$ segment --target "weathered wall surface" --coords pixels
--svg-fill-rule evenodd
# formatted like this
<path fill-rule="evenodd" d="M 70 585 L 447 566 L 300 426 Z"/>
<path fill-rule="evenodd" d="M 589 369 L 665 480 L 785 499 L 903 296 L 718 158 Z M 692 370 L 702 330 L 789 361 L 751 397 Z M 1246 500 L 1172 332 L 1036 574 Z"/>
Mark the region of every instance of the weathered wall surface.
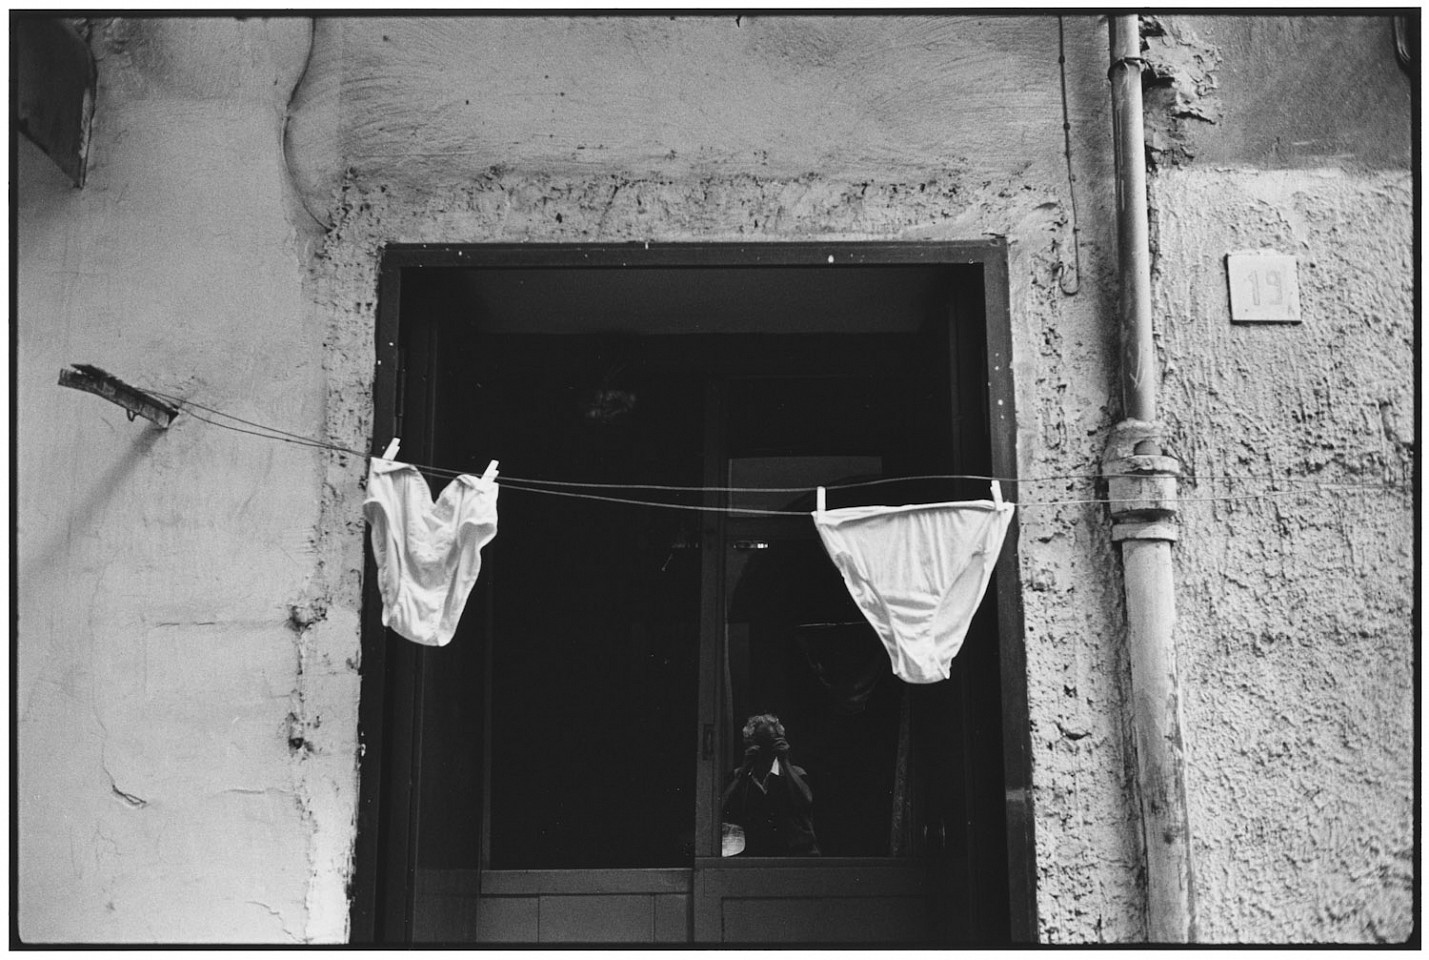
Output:
<path fill-rule="evenodd" d="M 1081 230 L 1080 293 L 1059 289 L 1072 254 L 1055 18 L 729 18 L 172 20 L 102 23 L 94 38 L 101 84 L 89 185 L 73 192 L 23 144 L 19 200 L 19 740 L 21 933 L 36 940 L 342 940 L 354 824 L 363 462 L 216 430 L 188 416 L 158 437 L 97 399 L 54 387 L 58 366 L 86 361 L 229 412 L 357 449 L 369 446 L 378 258 L 384 242 L 859 240 L 1008 238 L 1020 470 L 1029 479 L 1094 474 L 1118 406 L 1105 20 L 1066 18 L 1067 84 Z M 1182 659 L 1204 934 L 1220 940 L 1360 939 L 1401 934 L 1407 901 L 1408 519 L 1402 500 L 1373 491 L 1365 496 L 1187 507 L 1179 561 Z M 1397 174 L 1267 173 L 1191 166 L 1153 177 L 1165 416 L 1191 469 L 1204 476 L 1271 468 L 1319 478 L 1376 478 L 1405 469 L 1411 449 L 1406 180 Z M 1144 936 L 1138 815 L 1128 772 L 1119 566 L 1100 504 L 1021 509 L 1041 939 L 1051 942 L 1127 941 Z M 1231 328 L 1224 318 L 1223 251 L 1265 244 L 1301 254 L 1307 323 L 1291 330 Z M 1198 36 L 1203 56 L 1178 59 L 1190 106 L 1162 152 L 1194 162 L 1196 139 L 1259 93 L 1217 92 L 1218 51 Z M 1090 481 L 1024 482 L 1023 501 L 1091 499 Z M 1178 17 L 1156 56 L 1182 55 L 1189 25 Z"/>
<path fill-rule="evenodd" d="M 1142 18 L 1148 70 L 1146 105 L 1149 140 L 1154 150 L 1206 165 L 1241 164 L 1266 169 L 1341 167 L 1408 170 L 1412 164 L 1410 82 L 1397 61 L 1393 18 L 1382 16 L 1177 16 Z"/>
<path fill-rule="evenodd" d="M 57 370 L 71 362 L 92 362 L 134 383 L 178 393 L 253 420 L 309 431 L 324 409 L 322 331 L 314 328 L 303 290 L 305 237 L 295 231 L 280 149 L 283 112 L 308 47 L 306 20 L 122 21 L 95 25 L 100 84 L 88 184 L 72 190 L 29 143 L 20 144 L 17 278 L 18 613 L 17 676 L 19 930 L 28 941 L 297 941 L 342 938 L 345 927 L 341 873 L 351 843 L 357 679 L 349 667 L 325 684 L 330 663 L 357 653 L 355 624 L 323 635 L 322 578 L 313 543 L 322 478 L 313 452 L 219 430 L 184 415 L 164 434 L 96 397 L 56 387 Z"/>
<path fill-rule="evenodd" d="M 334 227 L 315 271 L 336 365 L 330 371 L 329 429 L 342 444 L 362 445 L 371 424 L 349 414 L 369 383 L 378 243 L 968 239 L 994 233 L 1009 237 L 1021 470 L 1028 477 L 1095 474 L 1106 431 L 1114 419 L 1114 289 L 1107 271 L 1113 255 L 1104 28 L 1094 17 L 1066 22 L 1069 100 L 1082 229 L 1082 292 L 1069 298 L 1058 288 L 1058 268 L 1072 259 L 1055 18 L 902 18 L 883 20 L 724 18 L 635 21 L 371 20 L 320 23 L 314 65 L 336 60 L 340 75 L 318 69 L 300 94 L 290 140 L 309 206 Z M 1100 507 L 1028 507 L 1021 515 L 1028 629 L 1041 937 L 1054 942 L 1121 941 L 1143 935 L 1135 806 L 1126 774 L 1118 573 Z M 1080 499 L 1096 495 L 1088 481 L 1024 484 L 1025 500 Z M 361 466 L 332 478 L 337 500 L 355 497 Z M 335 182 L 331 154 L 341 157 L 346 176 Z"/>
<path fill-rule="evenodd" d="M 1217 942 L 1402 941 L 1412 930 L 1413 811 L 1414 405 L 1413 245 L 1410 84 L 1396 60 L 1392 24 L 1388 17 L 1166 17 L 1147 25 L 1148 129 L 1158 171 L 1151 181 L 1157 323 L 1164 380 L 1163 417 L 1189 476 L 1177 562 L 1177 643 L 1182 672 L 1200 937 Z M 1223 255 L 1261 249 L 1297 256 L 1303 323 L 1296 326 L 1231 324 Z M 1265 492 L 1271 475 L 1296 495 L 1222 502 L 1190 500 Z"/>
<path fill-rule="evenodd" d="M 1055 18 L 849 20 L 728 18 L 635 21 L 339 20 L 307 25 L 285 20 L 116 22 L 96 35 L 102 83 L 90 186 L 76 194 L 46 183 L 43 164 L 26 166 L 21 214 L 21 648 L 22 932 L 33 939 L 340 940 L 351 845 L 363 464 L 217 431 L 190 418 L 153 440 L 92 398 L 55 396 L 53 367 L 80 358 L 251 419 L 365 448 L 371 433 L 372 338 L 379 245 L 392 241 L 870 239 L 1010 238 L 1023 471 L 1033 476 L 1090 470 L 1109 420 L 1108 170 L 1101 28 L 1091 19 L 1068 23 L 1069 105 L 1082 193 L 1082 294 L 1067 298 L 1056 285 L 1071 256 Z M 1043 936 L 1055 940 L 1134 939 L 1141 927 L 1121 722 L 1121 663 L 1104 610 L 1117 594 L 1103 571 L 1110 554 L 1093 509 L 1048 509 L 1024 514 L 1024 542 L 1038 545 L 1029 597 Z M 73 491 L 48 482 L 55 459 L 74 465 Z M 78 737 L 64 721 L 79 711 L 96 718 Z M 318 223 L 333 228 L 322 245 L 308 243 Z M 286 125 L 283 106 L 302 75 Z"/>
<path fill-rule="evenodd" d="M 1408 172 L 1358 176 L 1336 171 L 1274 172 L 1222 169 L 1173 172 L 1157 178 L 1153 201 L 1159 230 L 1158 314 L 1165 376 L 1165 419 L 1193 482 L 1182 488 L 1187 498 L 1256 494 L 1271 488 L 1264 480 L 1215 478 L 1281 478 L 1275 487 L 1301 493 L 1269 499 L 1186 504 L 1177 559 L 1178 644 L 1182 673 L 1201 932 L 1207 941 L 1400 941 L 1411 932 L 1414 859 L 1413 613 L 1415 568 L 1412 493 L 1415 424 L 1411 180 Z M 1230 324 L 1223 253 L 1268 248 L 1297 256 L 1304 323 L 1299 326 Z"/>
<path fill-rule="evenodd" d="M 330 192 L 345 173 L 435 191 L 453 190 L 496 165 L 576 177 L 612 174 L 688 179 L 715 172 L 793 179 L 813 173 L 841 179 L 907 178 L 930 167 L 955 171 L 970 183 L 1011 176 L 1065 185 L 1060 136 L 1056 18 L 818 17 L 729 17 L 320 19 L 310 70 L 294 105 L 290 149 L 297 175 L 315 209 L 328 205 Z M 1092 71 L 1075 77 L 1073 116 L 1105 109 Z M 1095 19 L 1085 17 L 1070 24 L 1072 51 L 1084 67 L 1093 63 Z M 1074 131 L 1081 138 L 1102 132 L 1083 124 Z"/>

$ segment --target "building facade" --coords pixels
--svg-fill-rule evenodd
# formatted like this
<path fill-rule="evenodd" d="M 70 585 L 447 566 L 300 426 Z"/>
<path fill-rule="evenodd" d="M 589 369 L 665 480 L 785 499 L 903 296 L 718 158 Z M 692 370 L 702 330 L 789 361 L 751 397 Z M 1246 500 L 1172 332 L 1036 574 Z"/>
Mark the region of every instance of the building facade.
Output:
<path fill-rule="evenodd" d="M 97 69 L 81 186 L 23 136 L 15 155 L 15 717 L 18 935 L 27 942 L 261 942 L 777 939 L 792 914 L 802 940 L 1137 942 L 1152 935 L 1146 797 L 1120 555 L 1102 462 L 1123 419 L 1117 178 L 1107 16 L 742 16 L 683 17 L 183 17 L 72 22 Z M 1140 17 L 1140 75 L 1160 443 L 1180 472 L 1174 537 L 1173 714 L 1193 939 L 1214 943 L 1403 942 L 1415 924 L 1415 167 L 1418 17 Z M 822 721 L 797 698 L 792 668 L 761 659 L 760 624 L 836 621 L 827 607 L 787 610 L 806 581 L 755 578 L 759 553 L 808 556 L 808 534 L 717 511 L 664 510 L 544 496 L 520 479 L 766 488 L 921 474 L 999 476 L 1018 513 L 951 680 L 914 690 L 838 659 L 835 635 L 800 638 L 804 669 L 844 700 Z M 398 432 L 411 460 L 476 473 L 500 459 L 502 522 L 457 638 L 436 650 L 382 632 L 363 515 L 368 462 Z M 831 818 L 821 862 L 721 864 L 717 799 L 743 712 L 780 707 Z M 184 403 L 167 431 L 55 383 L 55 370 L 84 362 Z M 1232 310 L 1231 257 L 1269 254 L 1293 271 L 1299 318 L 1241 319 L 1285 293 L 1285 273 Z M 986 498 L 986 482 L 956 481 L 906 497 Z"/>

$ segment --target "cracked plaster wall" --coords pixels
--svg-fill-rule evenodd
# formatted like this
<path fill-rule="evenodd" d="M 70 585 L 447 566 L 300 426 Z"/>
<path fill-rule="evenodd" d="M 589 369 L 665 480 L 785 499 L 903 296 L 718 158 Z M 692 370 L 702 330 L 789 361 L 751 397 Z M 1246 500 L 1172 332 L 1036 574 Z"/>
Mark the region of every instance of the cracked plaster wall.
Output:
<path fill-rule="evenodd" d="M 355 790 L 363 463 L 215 430 L 187 417 L 158 437 L 95 398 L 55 389 L 53 367 L 83 360 L 261 422 L 363 449 L 371 437 L 372 342 L 379 247 L 387 242 L 967 239 L 994 233 L 1008 237 L 1020 470 L 1027 478 L 1094 473 L 1116 410 L 1112 210 L 1104 21 L 1067 18 L 1067 70 L 1082 242 L 1081 293 L 1068 298 L 1056 286 L 1071 241 L 1054 18 L 721 18 L 613 20 L 215 19 L 99 22 L 95 40 L 101 82 L 89 186 L 75 193 L 22 143 L 19 216 L 20 892 L 22 934 L 40 940 L 343 940 Z M 1129 783 L 1118 567 L 1100 507 L 1072 504 L 1020 511 L 1041 939 L 1052 942 L 1125 941 L 1144 935 L 1137 814 Z M 1215 714 L 1213 685 L 1187 701 L 1193 764 Z M 1088 498 L 1091 483 L 1024 484 L 1024 499 Z M 1199 554 L 1178 560 L 1200 596 L 1214 592 L 1213 564 Z M 1231 653 L 1221 662 L 1184 659 L 1190 683 L 1243 661 Z M 1314 888 L 1316 859 L 1329 840 L 1307 849 L 1295 891 Z M 1285 890 L 1258 873 L 1253 889 L 1278 904 Z M 1239 929 L 1213 896 L 1211 930 Z M 1246 804 L 1245 786 L 1196 769 Z M 1253 688 L 1240 720 L 1266 717 Z M 1234 531 L 1220 524 L 1207 537 L 1225 552 Z M 1181 637 L 1201 615 L 1186 602 Z M 1231 875 L 1258 868 L 1230 857 Z M 1193 789 L 1193 809 L 1215 799 Z M 1368 535 L 1357 549 L 1387 549 Z"/>
<path fill-rule="evenodd" d="M 322 463 L 313 451 L 214 429 L 184 414 L 164 433 L 91 395 L 56 387 L 57 370 L 71 362 L 95 363 L 130 382 L 181 394 L 249 419 L 311 433 L 324 408 L 322 334 L 315 328 L 303 281 L 308 244 L 283 174 L 280 145 L 287 99 L 301 73 L 311 28 L 305 20 L 95 21 L 91 38 L 100 77 L 87 185 L 74 190 L 30 143 L 18 143 L 17 354 L 17 798 L 19 935 L 31 942 L 297 941 L 342 939 L 346 922 L 338 870 L 351 844 L 357 678 L 343 658 L 357 656 L 356 615 L 326 608 L 327 578 L 318 526 Z"/>

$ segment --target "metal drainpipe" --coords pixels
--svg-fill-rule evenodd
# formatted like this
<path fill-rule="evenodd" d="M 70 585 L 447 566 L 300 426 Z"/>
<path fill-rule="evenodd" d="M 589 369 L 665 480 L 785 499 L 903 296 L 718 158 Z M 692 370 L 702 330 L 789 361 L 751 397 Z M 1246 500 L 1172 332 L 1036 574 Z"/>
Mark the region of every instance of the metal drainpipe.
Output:
<path fill-rule="evenodd" d="M 1152 332 L 1149 247 L 1138 17 L 1129 15 L 1109 17 L 1110 49 L 1118 212 L 1123 413 L 1126 419 L 1113 428 L 1103 460 L 1112 520 L 1112 537 L 1121 547 L 1131 681 L 1132 728 L 1145 855 L 1147 935 L 1151 942 L 1181 943 L 1194 940 L 1193 872 L 1185 784 L 1185 756 L 1173 632 L 1175 609 L 1171 549 L 1178 532 L 1176 519 L 1179 461 L 1164 453 L 1156 399 L 1158 371 Z"/>

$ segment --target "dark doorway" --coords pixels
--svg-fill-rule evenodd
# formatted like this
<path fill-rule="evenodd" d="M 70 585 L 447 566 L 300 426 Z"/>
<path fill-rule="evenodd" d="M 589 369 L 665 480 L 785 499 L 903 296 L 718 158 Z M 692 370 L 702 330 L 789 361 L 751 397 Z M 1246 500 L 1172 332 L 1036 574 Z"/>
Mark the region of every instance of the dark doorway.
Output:
<path fill-rule="evenodd" d="M 378 447 L 398 431 L 408 459 L 476 473 L 501 460 L 500 533 L 483 552 L 483 572 L 451 646 L 425 650 L 370 630 L 365 648 L 363 804 L 353 934 L 380 942 L 761 941 L 928 943 L 1013 940 L 1026 913 L 1021 812 L 1006 810 L 1007 784 L 1024 782 L 1025 694 L 1017 611 L 993 585 L 948 681 L 919 689 L 898 682 L 812 533 L 812 484 L 949 474 L 1010 475 L 1010 432 L 991 429 L 989 380 L 1010 405 L 1010 377 L 990 377 L 986 263 L 958 263 L 949 247 L 831 247 L 548 250 L 474 248 L 389 254 L 382 295 L 392 378 L 379 371 Z M 825 849 L 817 862 L 721 857 L 718 791 L 738 752 L 738 727 L 747 713 L 780 711 L 816 786 L 816 825 Z M 842 494 L 829 506 L 986 498 L 986 481 L 910 480 Z M 731 505 L 791 511 L 781 518 L 723 513 Z M 789 488 L 789 493 L 740 493 L 749 488 Z"/>

